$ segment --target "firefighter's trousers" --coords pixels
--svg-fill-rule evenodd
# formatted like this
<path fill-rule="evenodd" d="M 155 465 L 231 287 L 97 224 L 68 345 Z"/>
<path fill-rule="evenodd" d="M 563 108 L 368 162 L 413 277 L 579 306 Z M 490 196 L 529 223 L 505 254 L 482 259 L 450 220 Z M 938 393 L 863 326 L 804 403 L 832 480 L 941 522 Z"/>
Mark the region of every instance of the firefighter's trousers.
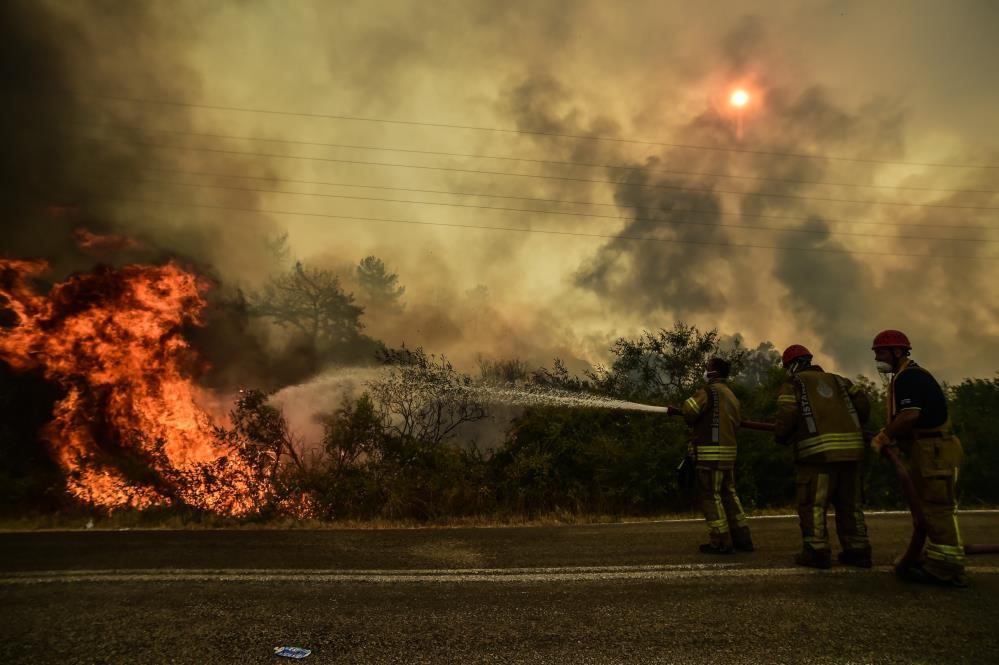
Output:
<path fill-rule="evenodd" d="M 753 547 L 747 519 L 736 492 L 733 470 L 712 468 L 697 466 L 697 477 L 698 499 L 705 518 L 711 544 L 721 548 L 744 547 Z"/>
<path fill-rule="evenodd" d="M 956 485 L 963 453 L 960 442 L 954 435 L 937 438 L 916 439 L 910 452 L 909 468 L 926 520 L 926 545 L 922 552 L 922 565 L 927 572 L 943 580 L 951 580 L 964 574 L 966 562 L 957 516 Z"/>
<path fill-rule="evenodd" d="M 860 554 L 870 552 L 866 524 L 862 510 L 862 483 L 860 462 L 809 463 L 800 461 L 796 466 L 796 479 L 797 507 L 805 555 L 829 553 L 829 542 L 826 524 L 827 507 L 832 504 L 835 509 L 835 518 L 837 533 L 843 551 Z"/>

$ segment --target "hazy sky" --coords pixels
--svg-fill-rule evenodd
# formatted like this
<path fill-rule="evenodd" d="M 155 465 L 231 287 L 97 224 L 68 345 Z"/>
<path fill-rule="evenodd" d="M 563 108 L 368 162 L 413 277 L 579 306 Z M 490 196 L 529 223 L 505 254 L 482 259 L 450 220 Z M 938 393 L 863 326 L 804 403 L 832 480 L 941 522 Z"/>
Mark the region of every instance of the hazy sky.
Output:
<path fill-rule="evenodd" d="M 340 270 L 373 253 L 384 260 L 407 288 L 404 315 L 366 318 L 369 332 L 391 344 L 424 345 L 470 366 L 476 354 L 546 363 L 559 354 L 574 366 L 605 361 L 612 340 L 683 321 L 757 342 L 805 343 L 830 370 L 873 373 L 870 340 L 881 327 L 900 328 L 911 335 L 916 358 L 942 378 L 993 377 L 999 364 L 999 96 L 999 4 L 992 2 L 683 2 L 307 1 L 25 3 L 7 11 L 6 46 L 19 92 L 33 101 L 3 113 L 5 132 L 69 135 L 43 160 L 30 140 L 3 167 L 20 191 L 41 191 L 56 169 L 63 198 L 90 202 L 88 222 L 97 230 L 125 231 L 199 258 L 228 285 L 253 285 L 274 268 L 264 240 L 287 230 L 294 258 Z M 15 223 L 6 253 L 57 253 Z M 750 92 L 750 103 L 738 114 L 726 100 L 737 85 Z M 44 91 L 75 94 L 37 102 Z M 170 208 L 135 201 L 170 202 Z"/>

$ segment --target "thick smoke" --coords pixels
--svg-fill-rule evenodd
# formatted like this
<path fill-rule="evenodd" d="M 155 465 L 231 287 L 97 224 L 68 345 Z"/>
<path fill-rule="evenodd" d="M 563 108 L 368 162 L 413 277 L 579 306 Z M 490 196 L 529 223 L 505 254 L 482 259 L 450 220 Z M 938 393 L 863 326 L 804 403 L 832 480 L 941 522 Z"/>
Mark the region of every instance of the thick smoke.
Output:
<path fill-rule="evenodd" d="M 206 314 L 207 325 L 190 333 L 215 370 L 214 383 L 236 384 L 271 371 L 265 352 L 233 287 L 265 277 L 273 262 L 266 242 L 281 231 L 267 216 L 252 211 L 259 207 L 257 193 L 229 189 L 203 195 L 205 190 L 166 183 L 220 184 L 186 174 L 204 171 L 252 175 L 271 180 L 267 164 L 243 162 L 225 154 L 184 150 L 179 147 L 225 148 L 189 134 L 206 128 L 185 104 L 199 102 L 203 86 L 199 75 L 186 63 L 185 49 L 198 34 L 189 32 L 199 17 L 188 6 L 181 17 L 172 13 L 168 3 L 56 3 L 17 1 L 0 6 L 0 34 L 5 84 L 0 92 L 0 130 L 5 148 L 2 152 L 4 234 L 0 238 L 0 255 L 11 258 L 42 258 L 51 264 L 53 281 L 99 264 L 162 263 L 171 259 L 213 280 L 212 306 Z M 144 104 L 122 99 L 134 97 L 173 104 Z M 205 204 L 250 212 L 198 207 Z"/>
<path fill-rule="evenodd" d="M 984 277 L 982 261 L 944 261 L 903 255 L 989 256 L 989 244 L 931 238 L 948 237 L 985 240 L 988 232 L 947 230 L 946 212 L 929 206 L 982 204 L 982 196 L 958 194 L 927 200 L 924 208 L 862 203 L 866 201 L 912 201 L 907 192 L 823 186 L 821 182 L 869 184 L 881 181 L 891 167 L 882 164 L 792 157 L 803 154 L 845 155 L 878 160 L 905 159 L 906 112 L 897 104 L 873 98 L 852 111 L 833 102 L 825 89 L 814 85 L 803 87 L 756 79 L 753 86 L 763 105 L 753 111 L 767 120 L 746 128 L 753 145 L 766 146 L 767 155 L 673 149 L 647 159 L 617 185 L 616 200 L 631 217 L 618 236 L 585 260 L 576 275 L 576 285 L 598 295 L 622 314 L 691 319 L 717 327 L 719 320 L 731 321 L 733 312 L 749 324 L 767 318 L 780 327 L 763 333 L 780 345 L 805 342 L 842 371 L 870 373 L 870 340 L 879 328 L 905 328 L 923 343 L 923 349 L 973 373 L 981 370 L 967 364 L 968 358 L 995 344 L 996 310 L 979 298 L 974 305 L 962 296 Z M 730 110 L 712 106 L 681 128 L 679 143 L 741 148 Z M 749 54 L 765 50 L 757 21 L 739 23 L 723 48 L 735 80 L 746 79 L 755 64 Z M 942 181 L 911 176 L 920 186 L 995 189 L 995 179 L 946 176 Z M 689 176 L 681 180 L 664 173 L 671 171 L 748 174 L 763 181 Z M 934 339 L 957 335 L 965 328 L 974 344 L 957 353 Z M 945 229 L 921 229 L 930 240 L 909 239 L 921 230 L 905 226 L 910 220 L 917 225 L 943 224 Z"/>
<path fill-rule="evenodd" d="M 36 2 L 8 2 L 0 6 L 0 46 L 4 71 L 4 84 L 0 90 L 0 130 L 5 148 L 0 154 L 0 173 L 3 179 L 4 232 L 0 238 L 0 251 L 5 257 L 43 257 L 62 269 L 80 268 L 93 261 L 81 254 L 72 232 L 75 224 L 84 223 L 97 233 L 111 230 L 104 193 L 121 193 L 115 184 L 133 162 L 129 155 L 114 151 L 94 150 L 92 144 L 58 133 L 66 131 L 70 123 L 89 118 L 83 102 L 73 95 L 78 83 L 72 70 L 77 63 L 72 54 L 86 52 L 89 46 L 80 26 L 50 13 L 46 7 Z"/>
<path fill-rule="evenodd" d="M 677 143 L 888 160 L 907 160 L 913 135 L 912 110 L 898 91 L 845 95 L 794 68 L 787 44 L 802 46 L 760 15 L 722 21 L 732 27 L 717 41 L 699 38 L 685 48 L 666 38 L 658 43 L 627 32 L 642 48 L 643 62 L 618 42 L 611 74 L 596 63 L 607 43 L 594 38 L 594 26 L 613 25 L 618 18 L 579 5 L 532 12 L 531 29 L 518 21 L 516 12 L 493 15 L 490 24 L 476 22 L 475 10 L 420 10 L 394 17 L 395 29 L 409 35 L 404 53 L 385 51 L 364 92 L 387 109 L 382 89 L 413 90 L 421 75 L 448 62 L 453 50 L 432 48 L 430 36 L 444 14 L 470 30 L 452 49 L 483 44 L 467 51 L 470 70 L 502 71 L 496 126 L 513 126 L 527 134 L 486 138 L 476 133 L 460 133 L 459 151 L 521 155 L 526 159 L 631 166 L 627 169 L 598 169 L 541 163 L 473 162 L 470 166 L 554 176 L 546 180 L 492 178 L 486 187 L 477 176 L 450 175 L 447 188 L 564 201 L 615 201 L 617 208 L 534 203 L 539 209 L 623 215 L 625 221 L 483 212 L 459 221 L 618 235 L 571 267 L 547 298 L 515 300 L 506 295 L 514 275 L 489 274 L 489 327 L 471 325 L 478 318 L 463 296 L 485 272 L 472 267 L 510 265 L 515 256 L 528 275 L 540 272 L 545 236 L 510 234 L 439 240 L 433 256 L 416 259 L 386 244 L 384 256 L 406 277 L 412 296 L 409 320 L 392 342 L 416 340 L 466 359 L 480 352 L 539 357 L 555 345 L 596 361 L 614 336 L 687 318 L 704 327 L 747 332 L 753 341 L 808 342 L 838 369 L 854 372 L 869 369 L 868 341 L 879 327 L 907 327 L 925 341 L 926 351 L 942 351 L 936 337 L 950 338 L 966 320 L 985 348 L 997 332 L 990 307 L 954 296 L 983 281 L 980 267 L 858 252 L 976 254 L 988 246 L 905 240 L 913 229 L 888 223 L 946 224 L 954 211 L 845 203 L 818 199 L 881 200 L 987 204 L 995 198 L 957 194 L 935 200 L 931 193 L 811 184 L 820 182 L 996 190 L 995 178 L 978 170 L 976 182 L 960 171 L 735 152 L 673 149 L 640 144 L 564 137 L 645 137 Z M 712 96 L 680 105 L 686 90 L 724 89 L 735 81 L 750 85 L 757 101 L 741 130 L 725 100 Z M 994 163 L 992 155 L 968 152 L 962 146 L 940 160 Z M 603 84 L 626 100 L 618 106 L 597 104 L 594 88 Z M 952 311 L 954 321 L 942 332 L 929 327 L 941 302 Z M 571 250 L 561 242 L 548 246 L 548 262 Z M 682 172 L 742 174 L 743 179 L 686 175 Z M 559 26 L 576 25 L 577 30 L 542 31 L 555 17 Z M 936 275 L 933 285 L 922 284 L 921 275 Z M 433 296 L 419 299 L 429 281 Z"/>
<path fill-rule="evenodd" d="M 262 214 L 196 208 L 201 203 L 254 210 L 258 205 L 257 194 L 226 189 L 209 200 L 198 195 L 199 190 L 166 183 L 216 184 L 184 174 L 203 170 L 270 177 L 263 162 L 239 163 L 234 157 L 200 152 L 189 148 L 225 148 L 189 133 L 205 129 L 185 104 L 201 101 L 201 77 L 187 64 L 185 49 L 198 34 L 189 32 L 199 17 L 188 8 L 183 16 L 174 16 L 167 4 L 14 2 L 3 4 L 3 58 L 5 70 L 0 126 L 6 148 L 3 153 L 5 231 L 0 248 L 3 255 L 49 259 L 58 274 L 100 262 L 159 261 L 176 256 L 225 281 L 247 278 L 251 266 L 267 267 L 267 240 L 280 230 Z M 138 103 L 130 98 L 171 103 Z M 88 234 L 115 236 L 87 240 Z"/>
<path fill-rule="evenodd" d="M 868 291 L 873 281 L 873 272 L 857 257 L 851 256 L 843 245 L 831 238 L 828 225 L 816 217 L 804 222 L 799 229 L 817 232 L 802 243 L 799 233 L 787 232 L 778 236 L 780 242 L 792 246 L 830 251 L 786 251 L 778 253 L 773 275 L 787 288 L 788 293 L 780 304 L 793 314 L 802 324 L 802 329 L 817 332 L 801 333 L 809 339 L 788 339 L 782 344 L 804 343 L 815 353 L 822 353 L 824 357 L 831 357 L 842 363 L 843 359 L 857 357 L 868 347 L 872 334 L 867 326 L 856 324 L 869 318 L 871 313 Z M 855 365 L 851 369 L 857 372 L 860 368 Z"/>
<path fill-rule="evenodd" d="M 883 8 L 816 9 L 813 16 L 763 8 L 747 18 L 727 8 L 672 9 L 641 1 L 625 11 L 600 3 L 254 3 L 222 7 L 193 3 L 12 3 L 4 4 L 4 133 L 12 148 L 2 157 L 9 230 L 0 243 L 4 255 L 49 257 L 62 273 L 104 263 L 183 257 L 213 276 L 231 303 L 208 327 L 228 331 L 222 344 L 197 341 L 215 355 L 215 365 L 296 382 L 313 361 L 307 351 L 276 364 L 258 337 L 239 337 L 253 322 L 229 287 L 254 288 L 277 267 L 264 241 L 288 230 L 293 257 L 318 267 L 352 266 L 365 255 L 382 257 L 407 288 L 403 313 L 365 312 L 365 333 L 392 345 L 426 346 L 473 370 L 476 356 L 549 362 L 553 355 L 601 363 L 612 340 L 684 319 L 701 327 L 743 333 L 748 344 L 810 342 L 837 369 L 867 369 L 866 340 L 880 327 L 908 328 L 934 356 L 965 338 L 951 376 L 990 373 L 998 331 L 990 262 L 927 262 L 898 254 L 986 255 L 995 244 L 905 239 L 918 234 L 991 240 L 995 232 L 948 228 L 964 224 L 994 225 L 994 212 L 849 204 L 816 198 L 995 206 L 995 196 L 829 186 L 818 182 L 995 191 L 995 173 L 667 147 L 656 142 L 895 160 L 994 163 L 994 118 L 983 113 L 996 94 L 985 86 L 957 89 L 981 80 L 995 40 L 977 42 L 988 18 L 916 17 L 913 29 L 931 35 L 943 18 L 975 37 L 943 54 L 927 39 L 899 44 L 885 30 L 895 19 Z M 418 125 L 295 117 L 109 100 L 116 96 L 428 122 Z M 488 231 L 244 212 L 258 208 L 536 231 Z M 737 81 L 752 88 L 755 105 L 739 125 L 721 94 Z M 192 148 L 411 164 L 414 168 L 294 161 Z M 276 196 L 243 189 L 285 189 L 418 201 L 414 203 Z M 317 143 L 312 146 L 226 140 L 158 130 L 255 136 Z M 296 180 L 405 188 L 401 191 L 304 186 Z M 399 153 L 325 148 L 325 142 L 417 150 Z M 83 250 L 74 231 L 117 235 Z M 254 180 L 184 175 L 194 172 L 255 176 Z M 544 235 L 542 231 L 611 236 L 603 239 Z M 944 88 L 966 103 L 957 108 L 937 93 Z M 516 128 L 525 133 L 475 131 L 468 127 Z M 829 20 L 851 26 L 831 33 Z M 481 284 L 487 297 L 469 297 Z"/>

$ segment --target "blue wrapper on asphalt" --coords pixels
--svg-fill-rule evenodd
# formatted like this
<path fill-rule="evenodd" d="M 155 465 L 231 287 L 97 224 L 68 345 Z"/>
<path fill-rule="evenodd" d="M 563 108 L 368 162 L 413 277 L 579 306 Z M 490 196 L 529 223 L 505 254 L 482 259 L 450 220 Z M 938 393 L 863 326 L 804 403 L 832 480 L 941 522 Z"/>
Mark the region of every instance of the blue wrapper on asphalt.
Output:
<path fill-rule="evenodd" d="M 275 647 L 274 650 L 275 655 L 285 657 L 297 659 L 305 658 L 311 654 L 311 650 L 297 647 L 289 647 L 285 646 L 283 647 Z"/>

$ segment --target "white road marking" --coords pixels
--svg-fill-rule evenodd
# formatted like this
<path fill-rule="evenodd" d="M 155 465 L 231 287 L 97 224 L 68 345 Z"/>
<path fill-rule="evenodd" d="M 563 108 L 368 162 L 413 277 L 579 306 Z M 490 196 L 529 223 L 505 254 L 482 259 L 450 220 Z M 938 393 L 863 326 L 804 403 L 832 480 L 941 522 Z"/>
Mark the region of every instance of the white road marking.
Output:
<path fill-rule="evenodd" d="M 672 523 L 704 523 L 704 517 L 691 517 L 689 518 L 661 519 L 657 520 L 642 520 L 587 524 L 579 524 L 573 526 L 605 526 Z M 864 510 L 865 517 L 874 516 L 911 516 L 910 510 Z M 798 518 L 797 513 L 785 513 L 783 514 L 759 515 L 747 515 L 747 520 L 769 520 Z M 999 513 L 999 509 L 974 509 L 970 510 L 959 510 L 958 517 L 980 514 L 994 514 Z M 835 511 L 830 507 L 830 517 Z"/>
<path fill-rule="evenodd" d="M 491 569 L 487 568 L 419 570 L 311 570 L 277 569 L 170 569 L 47 571 L 8 573 L 0 576 L 0 585 L 26 585 L 52 583 L 230 582 L 235 583 L 266 582 L 300 582 L 329 584 L 346 583 L 392 584 L 397 583 L 483 583 L 576 582 L 610 580 L 674 580 L 700 578 L 742 578 L 815 575 L 868 575 L 876 573 L 890 573 L 891 567 L 883 566 L 868 570 L 851 567 L 838 567 L 828 570 L 819 570 L 801 567 L 754 567 L 741 564 L 716 563 L 712 564 L 695 564 Z M 999 566 L 973 566 L 968 569 L 970 576 L 999 574 Z"/>

